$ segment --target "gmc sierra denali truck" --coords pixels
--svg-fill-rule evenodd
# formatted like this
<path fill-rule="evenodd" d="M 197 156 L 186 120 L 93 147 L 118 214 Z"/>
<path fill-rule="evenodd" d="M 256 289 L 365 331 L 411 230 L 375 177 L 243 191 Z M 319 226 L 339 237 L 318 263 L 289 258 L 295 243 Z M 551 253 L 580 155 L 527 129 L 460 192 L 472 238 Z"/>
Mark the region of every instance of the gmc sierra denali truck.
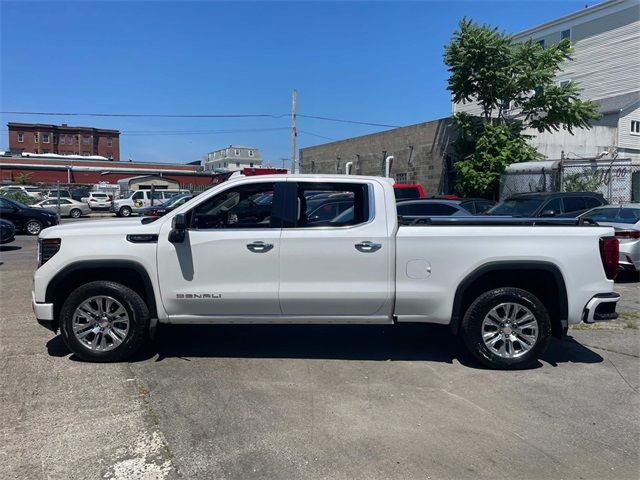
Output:
<path fill-rule="evenodd" d="M 202 194 L 161 218 L 135 218 L 67 224 L 46 229 L 39 236 L 38 267 L 34 275 L 33 307 L 38 323 L 55 332 L 59 329 L 67 346 L 80 358 L 91 361 L 115 361 L 125 359 L 139 349 L 159 323 L 337 323 L 380 324 L 426 322 L 449 325 L 475 357 L 489 367 L 506 369 L 526 367 L 540 357 L 552 336 L 562 337 L 571 323 L 613 319 L 619 297 L 612 289 L 617 267 L 618 244 L 611 228 L 526 219 L 480 218 L 427 219 L 419 225 L 399 225 L 392 182 L 382 177 L 277 175 L 232 179 Z"/>

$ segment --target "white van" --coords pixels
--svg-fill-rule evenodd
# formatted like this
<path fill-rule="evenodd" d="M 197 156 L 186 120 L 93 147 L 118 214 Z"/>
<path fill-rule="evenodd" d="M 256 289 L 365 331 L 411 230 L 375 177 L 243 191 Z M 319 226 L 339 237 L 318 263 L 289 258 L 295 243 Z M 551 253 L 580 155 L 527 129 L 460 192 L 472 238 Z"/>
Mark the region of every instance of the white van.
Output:
<path fill-rule="evenodd" d="M 111 209 L 117 216 L 127 217 L 134 213 L 138 213 L 143 208 L 151 206 L 151 190 L 138 190 L 130 192 L 125 198 L 118 199 L 113 201 Z M 174 196 L 191 193 L 188 189 L 156 189 L 153 194 L 153 205 L 159 205 Z"/>

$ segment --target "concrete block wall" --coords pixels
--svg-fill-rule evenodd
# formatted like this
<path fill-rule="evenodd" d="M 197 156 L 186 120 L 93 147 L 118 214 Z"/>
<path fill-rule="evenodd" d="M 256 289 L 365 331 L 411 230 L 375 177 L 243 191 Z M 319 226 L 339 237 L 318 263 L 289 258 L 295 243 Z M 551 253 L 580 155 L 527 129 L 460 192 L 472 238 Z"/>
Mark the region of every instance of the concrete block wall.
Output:
<path fill-rule="evenodd" d="M 451 150 L 451 142 L 457 138 L 456 128 L 452 126 L 449 118 L 437 120 L 316 146 L 300 149 L 301 173 L 345 174 L 347 163 L 353 162 L 352 174 L 382 176 L 384 172 L 384 158 L 393 154 L 394 158 L 390 176 L 400 183 L 420 183 L 428 194 L 448 193 L 447 164 L 453 156 Z"/>

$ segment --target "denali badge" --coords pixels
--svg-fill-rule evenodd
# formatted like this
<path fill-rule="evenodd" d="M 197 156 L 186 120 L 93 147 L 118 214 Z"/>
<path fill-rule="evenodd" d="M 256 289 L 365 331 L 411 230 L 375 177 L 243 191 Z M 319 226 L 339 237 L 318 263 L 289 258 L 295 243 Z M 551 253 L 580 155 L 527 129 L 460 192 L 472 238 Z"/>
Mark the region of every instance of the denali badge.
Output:
<path fill-rule="evenodd" d="M 221 294 L 209 293 L 190 293 L 182 294 L 178 293 L 180 294 L 176 294 L 176 299 L 217 299 L 221 298 Z"/>

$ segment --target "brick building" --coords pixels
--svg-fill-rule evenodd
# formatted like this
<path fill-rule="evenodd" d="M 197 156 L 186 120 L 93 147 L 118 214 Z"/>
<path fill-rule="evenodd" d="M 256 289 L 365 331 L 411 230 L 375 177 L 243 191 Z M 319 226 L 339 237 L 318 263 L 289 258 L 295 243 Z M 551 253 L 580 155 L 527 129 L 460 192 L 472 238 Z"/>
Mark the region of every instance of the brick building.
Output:
<path fill-rule="evenodd" d="M 76 126 L 43 124 L 17 123 L 11 122 L 7 124 L 9 133 L 9 150 L 15 154 L 25 153 L 94 156 L 98 155 L 114 161 L 120 161 L 119 140 L 120 131 L 115 130 Z"/>
<path fill-rule="evenodd" d="M 457 129 L 452 126 L 450 118 L 446 118 L 348 139 L 301 149 L 300 154 L 301 173 L 347 174 L 366 175 L 384 176 L 385 172 L 385 158 L 391 154 L 395 157 L 389 173 L 398 183 L 420 183 L 429 194 L 440 193 L 449 193 L 451 161 L 451 142 L 457 138 Z"/>

